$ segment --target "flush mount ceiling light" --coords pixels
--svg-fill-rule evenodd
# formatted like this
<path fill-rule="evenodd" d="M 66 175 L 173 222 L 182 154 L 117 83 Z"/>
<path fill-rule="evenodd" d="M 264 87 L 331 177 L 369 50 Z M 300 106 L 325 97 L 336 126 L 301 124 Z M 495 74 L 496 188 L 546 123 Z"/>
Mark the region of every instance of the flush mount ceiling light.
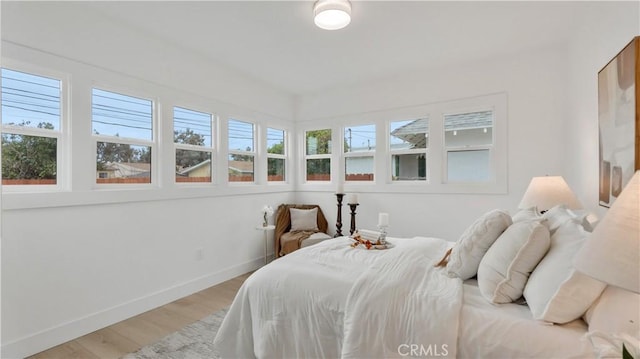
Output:
<path fill-rule="evenodd" d="M 351 22 L 351 3 L 347 0 L 318 0 L 314 5 L 314 23 L 320 28 L 327 30 L 337 30 L 345 27 Z"/>

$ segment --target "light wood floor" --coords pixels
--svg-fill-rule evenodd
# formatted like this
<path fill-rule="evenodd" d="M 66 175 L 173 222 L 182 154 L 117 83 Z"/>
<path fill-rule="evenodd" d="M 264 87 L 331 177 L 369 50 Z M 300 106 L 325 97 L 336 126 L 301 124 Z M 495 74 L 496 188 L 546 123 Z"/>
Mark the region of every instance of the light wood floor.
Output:
<path fill-rule="evenodd" d="M 234 298 L 240 286 L 251 273 L 247 273 L 189 296 L 102 329 L 29 357 L 31 359 L 72 359 L 119 358 L 128 353 L 133 352 L 162 338 L 163 337 L 230 305 Z"/>

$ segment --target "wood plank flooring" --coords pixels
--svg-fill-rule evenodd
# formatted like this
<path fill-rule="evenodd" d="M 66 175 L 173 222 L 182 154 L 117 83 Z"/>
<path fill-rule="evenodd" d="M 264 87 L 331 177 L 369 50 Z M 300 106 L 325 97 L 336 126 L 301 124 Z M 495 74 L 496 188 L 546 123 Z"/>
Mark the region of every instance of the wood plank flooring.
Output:
<path fill-rule="evenodd" d="M 94 332 L 29 357 L 31 359 L 114 359 L 135 351 L 158 340 L 163 337 L 230 305 L 241 285 L 251 273 L 247 273 L 189 296 Z"/>

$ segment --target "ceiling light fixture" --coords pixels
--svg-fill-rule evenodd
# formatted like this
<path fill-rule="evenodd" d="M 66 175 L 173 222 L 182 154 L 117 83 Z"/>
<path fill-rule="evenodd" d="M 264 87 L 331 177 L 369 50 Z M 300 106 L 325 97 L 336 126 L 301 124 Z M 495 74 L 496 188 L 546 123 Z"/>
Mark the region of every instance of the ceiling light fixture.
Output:
<path fill-rule="evenodd" d="M 318 0 L 314 5 L 313 11 L 314 13 L 314 23 L 320 28 L 327 30 L 337 30 L 345 27 L 351 22 L 351 3 L 347 0 Z"/>

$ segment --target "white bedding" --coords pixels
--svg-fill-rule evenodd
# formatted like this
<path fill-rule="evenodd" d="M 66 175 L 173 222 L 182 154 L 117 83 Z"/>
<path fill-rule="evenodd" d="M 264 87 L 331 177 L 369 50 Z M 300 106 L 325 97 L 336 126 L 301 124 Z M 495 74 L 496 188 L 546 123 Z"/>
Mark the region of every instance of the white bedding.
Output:
<path fill-rule="evenodd" d="M 488 303 L 480 293 L 474 280 L 463 283 L 458 279 L 450 278 L 440 269 L 434 269 L 433 265 L 451 244 L 443 240 L 417 237 L 412 239 L 389 239 L 396 246 L 389 250 L 367 250 L 349 247 L 351 241 L 345 238 L 329 240 L 297 251 L 277 260 L 255 272 L 240 289 L 215 339 L 215 344 L 223 358 L 373 358 L 406 357 L 412 348 L 417 350 L 414 357 L 504 358 L 593 358 L 589 343 L 581 339 L 587 330 L 585 323 L 579 320 L 560 326 L 548 325 L 534 321 L 527 305 L 509 304 L 495 305 Z"/>
<path fill-rule="evenodd" d="M 468 280 L 463 284 L 464 291 L 463 304 L 460 317 L 460 328 L 458 340 L 458 357 L 465 358 L 593 358 L 593 351 L 588 341 L 582 339 L 587 330 L 587 326 L 581 319 L 562 325 L 554 325 L 534 320 L 528 306 L 512 303 L 495 305 L 490 303 L 482 296 L 475 280 Z"/>
<path fill-rule="evenodd" d="M 215 339 L 215 344 L 223 358 L 339 358 L 401 357 L 411 349 L 410 345 L 418 345 L 418 350 L 429 351 L 442 357 L 455 357 L 458 317 L 462 300 L 462 282 L 456 278 L 449 278 L 442 269 L 433 269 L 433 264 L 449 246 L 449 242 L 436 238 L 388 239 L 396 246 L 388 250 L 369 250 L 348 247 L 352 240 L 338 238 L 299 250 L 262 268 L 248 278 L 239 291 Z M 430 318 L 444 318 L 450 325 L 444 326 Z"/>

